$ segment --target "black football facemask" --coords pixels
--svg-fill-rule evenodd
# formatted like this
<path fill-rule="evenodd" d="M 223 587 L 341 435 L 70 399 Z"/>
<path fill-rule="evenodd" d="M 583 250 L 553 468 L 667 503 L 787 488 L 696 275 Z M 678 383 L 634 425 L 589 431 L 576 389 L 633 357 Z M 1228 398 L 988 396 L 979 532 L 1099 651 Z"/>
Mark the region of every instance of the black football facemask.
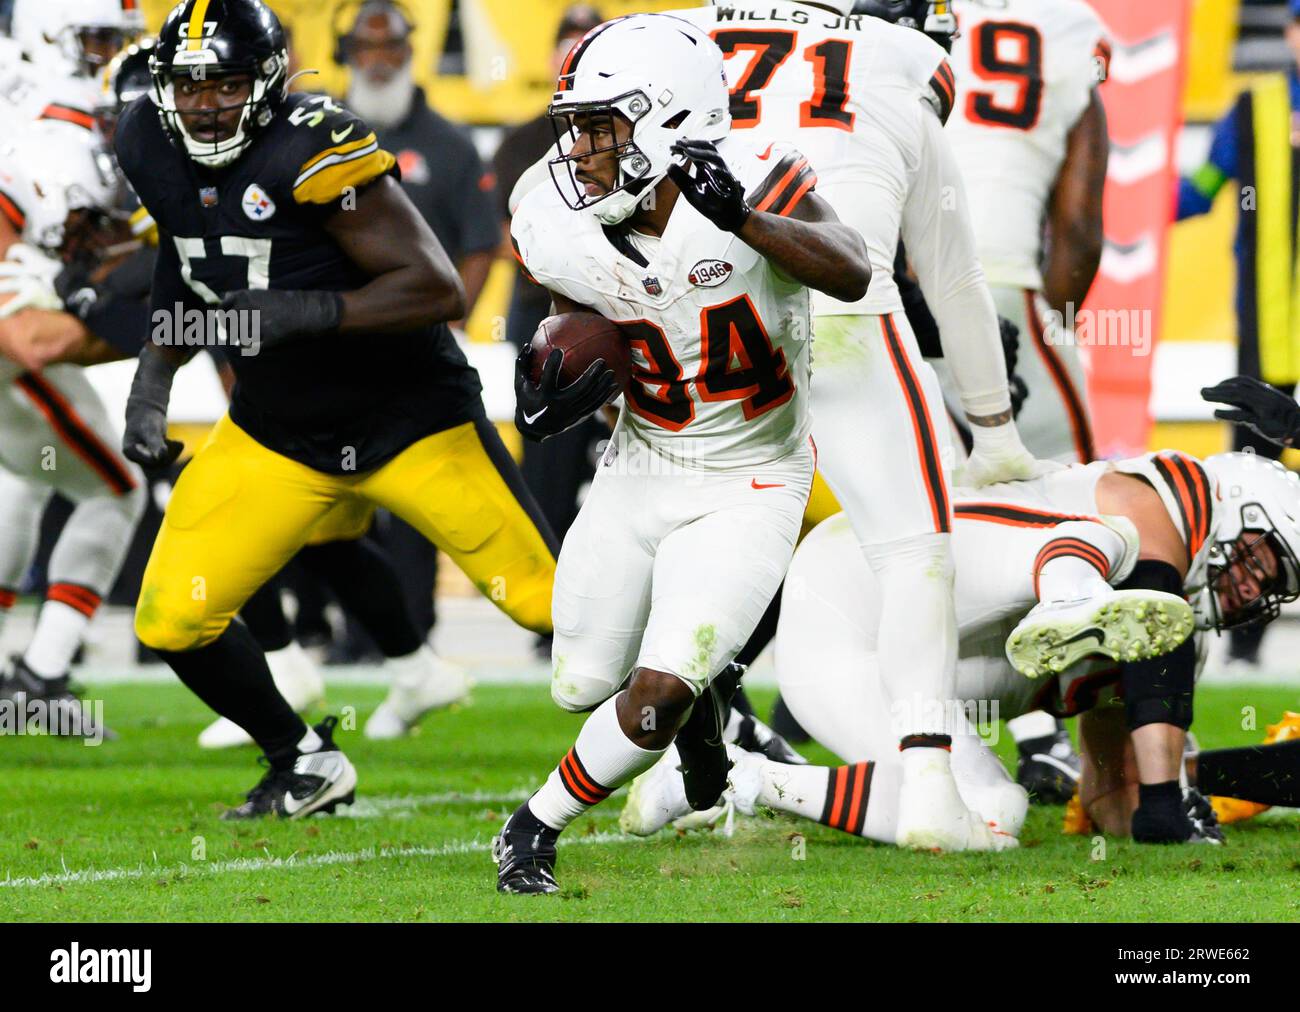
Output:
<path fill-rule="evenodd" d="M 1279 616 L 1282 605 L 1300 599 L 1300 563 L 1281 538 L 1271 531 L 1247 529 L 1243 531 L 1236 541 L 1215 543 L 1207 564 L 1207 587 L 1213 628 L 1217 631 L 1271 621 Z M 1234 572 L 1245 573 L 1258 584 L 1258 595 L 1245 600 L 1236 584 Z"/>
<path fill-rule="evenodd" d="M 854 10 L 854 14 L 868 14 L 899 25 L 922 31 L 946 50 L 951 51 L 952 42 L 957 36 L 957 22 L 951 8 L 951 0 L 857 0 Z"/>

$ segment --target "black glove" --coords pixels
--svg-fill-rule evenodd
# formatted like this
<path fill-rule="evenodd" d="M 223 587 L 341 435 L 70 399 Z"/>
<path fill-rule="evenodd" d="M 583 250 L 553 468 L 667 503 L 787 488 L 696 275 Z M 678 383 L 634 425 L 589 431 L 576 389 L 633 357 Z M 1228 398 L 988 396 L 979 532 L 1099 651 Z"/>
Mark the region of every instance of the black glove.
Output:
<path fill-rule="evenodd" d="M 685 166 L 674 163 L 669 167 L 668 174 L 690 204 L 722 230 L 735 233 L 740 231 L 752 211 L 745 199 L 743 187 L 730 170 L 712 142 L 686 140 L 675 143 L 671 149 L 672 153 L 688 160 Z"/>
<path fill-rule="evenodd" d="M 1018 340 L 1020 332 L 1019 327 L 1010 319 L 999 316 L 1000 335 L 1007 371 L 1013 418 L 1019 415 L 1025 401 L 1030 395 L 1026 382 L 1017 373 L 1019 347 Z"/>
<path fill-rule="evenodd" d="M 1202 388 L 1201 395 L 1207 401 L 1232 405 L 1234 409 L 1216 409 L 1214 413 L 1216 418 L 1242 425 L 1270 442 L 1282 446 L 1290 446 L 1300 433 L 1300 407 L 1292 396 L 1256 379 L 1239 375 L 1211 387 Z"/>
<path fill-rule="evenodd" d="M 539 382 L 535 384 L 528 379 L 528 367 L 534 352 L 530 344 L 525 346 L 516 361 L 515 378 L 516 408 L 515 425 L 525 437 L 539 442 L 573 426 L 614 398 L 619 388 L 614 371 L 607 367 L 603 359 L 596 359 L 579 378 L 567 386 L 559 387 L 559 375 L 564 353 L 559 349 L 553 349 L 545 361 Z"/>
<path fill-rule="evenodd" d="M 341 323 L 343 309 L 342 298 L 338 292 L 318 290 L 292 291 L 258 289 L 232 291 L 222 299 L 221 310 L 254 312 L 258 314 L 258 339 L 263 348 L 270 347 L 298 338 L 332 334 Z M 240 332 L 246 343 L 251 337 L 250 331 L 246 327 Z"/>
<path fill-rule="evenodd" d="M 147 345 L 140 355 L 125 411 L 125 431 L 123 441 L 123 453 L 130 460 L 148 469 L 161 469 L 173 463 L 183 448 L 183 443 L 166 438 L 166 416 L 175 369 L 158 351 Z"/>

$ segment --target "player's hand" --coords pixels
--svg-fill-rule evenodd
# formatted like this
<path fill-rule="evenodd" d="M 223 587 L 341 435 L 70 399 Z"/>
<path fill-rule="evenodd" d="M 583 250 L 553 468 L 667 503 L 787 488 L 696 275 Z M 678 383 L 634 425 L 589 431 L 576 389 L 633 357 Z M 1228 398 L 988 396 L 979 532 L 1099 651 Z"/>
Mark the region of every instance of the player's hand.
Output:
<path fill-rule="evenodd" d="M 990 428 L 972 424 L 971 429 L 974 447 L 966 463 L 955 473 L 955 483 L 963 487 L 974 488 L 1003 482 L 1033 479 L 1054 471 L 1064 469 L 1065 465 L 1054 461 L 1037 459 L 1024 447 L 1013 422 Z"/>
<path fill-rule="evenodd" d="M 999 328 L 1006 367 L 1012 407 L 1013 418 L 1018 417 L 1029 394 L 1027 385 L 1016 371 L 1018 363 L 1020 329 L 1014 322 L 1005 317 L 999 316 Z"/>
<path fill-rule="evenodd" d="M 262 347 L 270 347 L 300 338 L 331 334 L 338 330 L 342 318 L 343 306 L 340 294 L 330 290 L 288 291 L 265 289 L 247 289 L 230 292 L 222 299 L 221 310 L 256 314 L 257 325 L 255 329 L 245 325 L 240 325 L 240 333 L 248 344 L 253 334 Z"/>
<path fill-rule="evenodd" d="M 175 370 L 160 354 L 147 346 L 141 354 L 126 406 L 123 454 L 130 460 L 147 469 L 162 469 L 173 463 L 183 448 L 183 443 L 167 439 L 167 407 Z"/>
<path fill-rule="evenodd" d="M 1300 407 L 1292 397 L 1261 381 L 1245 376 L 1235 376 L 1214 386 L 1201 389 L 1201 396 L 1208 401 L 1232 405 L 1231 409 L 1219 408 L 1214 411 L 1215 418 L 1229 421 L 1243 426 L 1269 441 L 1280 446 L 1291 446 L 1300 432 Z"/>
<path fill-rule="evenodd" d="M 530 344 L 525 346 L 516 361 L 515 390 L 517 403 L 515 421 L 516 427 L 525 437 L 538 441 L 566 430 L 594 412 L 618 394 L 619 387 L 615 374 L 602 359 L 597 359 L 571 384 L 560 387 L 559 374 L 564 352 L 554 348 L 544 362 L 539 382 L 534 384 L 528 379 L 529 365 L 535 352 Z"/>
<path fill-rule="evenodd" d="M 684 160 L 684 164 L 671 163 L 668 172 L 669 176 L 692 206 L 721 229 L 733 233 L 739 232 L 752 212 L 745 199 L 743 187 L 730 170 L 712 142 L 684 140 L 674 143 L 671 152 Z"/>

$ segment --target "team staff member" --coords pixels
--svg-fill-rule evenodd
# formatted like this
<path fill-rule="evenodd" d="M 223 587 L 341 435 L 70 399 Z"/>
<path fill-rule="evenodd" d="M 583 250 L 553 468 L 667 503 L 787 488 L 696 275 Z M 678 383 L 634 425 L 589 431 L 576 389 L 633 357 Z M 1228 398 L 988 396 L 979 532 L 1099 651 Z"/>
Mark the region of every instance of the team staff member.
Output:
<path fill-rule="evenodd" d="M 394 177 L 396 163 L 366 124 L 322 95 L 285 94 L 287 55 L 279 19 L 259 0 L 183 0 L 162 28 L 153 63 L 154 94 L 127 107 L 116 130 L 120 166 L 159 226 L 161 243 L 153 288 L 154 313 L 222 308 L 259 321 L 259 344 L 229 357 L 237 377 L 229 410 L 177 483 L 146 570 L 136 613 L 136 633 L 212 708 L 245 729 L 269 758 L 270 770 L 235 814 L 298 816 L 329 809 L 352 795 L 356 773 L 331 740 L 332 721 L 310 730 L 277 693 L 264 657 L 245 626 L 230 621 L 252 593 L 301 548 L 315 524 L 336 507 L 368 502 L 390 509 L 439 545 L 515 621 L 538 632 L 549 630 L 554 551 L 543 522 L 534 522 L 518 474 L 483 411 L 479 381 L 444 324 L 465 314 L 464 291 L 449 259 Z M 187 352 L 150 343 L 141 354 L 126 413 L 125 451 L 146 467 L 169 463 L 181 446 L 166 439 L 166 412 L 174 371 Z"/>

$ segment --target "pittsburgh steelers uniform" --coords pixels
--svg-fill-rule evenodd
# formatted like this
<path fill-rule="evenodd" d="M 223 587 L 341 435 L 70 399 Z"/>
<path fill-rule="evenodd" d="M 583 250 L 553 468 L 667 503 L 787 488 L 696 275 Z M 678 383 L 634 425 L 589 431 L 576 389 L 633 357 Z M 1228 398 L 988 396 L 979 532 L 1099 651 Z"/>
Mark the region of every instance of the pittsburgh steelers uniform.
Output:
<path fill-rule="evenodd" d="M 1021 330 L 1017 370 L 1030 392 L 1016 421 L 1025 444 L 1037 457 L 1086 462 L 1094 458 L 1083 365 L 1076 344 L 1052 327 L 1042 289 L 1043 225 L 1072 130 L 1089 105 L 1094 88 L 1104 79 L 1111 49 L 1096 13 L 1082 0 L 956 0 L 953 6 L 961 27 L 950 57 L 961 99 L 947 126 L 948 139 L 962 167 L 979 254 L 1000 315 L 1013 321 Z"/>
<path fill-rule="evenodd" d="M 251 354 L 234 347 L 228 357 L 237 378 L 229 409 L 177 483 L 144 577 L 136 618 L 136 631 L 145 644 L 169 651 L 193 650 L 217 639 L 246 599 L 311 537 L 358 536 L 376 504 L 405 519 L 450 556 L 497 606 L 529 630 L 549 631 L 554 554 L 549 534 L 481 405 L 480 383 L 444 324 L 401 333 L 334 334 Z M 165 134 L 156 109 L 146 96 L 123 111 L 114 139 L 120 165 L 159 229 L 160 245 L 152 298 L 153 322 L 218 305 L 224 294 L 245 288 L 354 291 L 370 279 L 346 257 L 323 226 L 331 215 L 353 210 L 359 190 L 397 169 L 365 124 L 323 95 L 293 95 L 236 163 L 212 170 L 192 162 Z"/>
<path fill-rule="evenodd" d="M 603 228 L 592 214 L 571 211 L 552 185 L 528 192 L 512 219 L 513 236 L 524 267 L 545 287 L 620 323 L 632 347 L 632 376 L 619 421 L 584 504 L 564 541 L 556 580 L 552 695 L 565 709 L 584 710 L 611 696 L 635 666 L 672 673 L 699 694 L 747 640 L 782 579 L 798 534 L 815 466 L 809 435 L 809 295 L 736 236 L 722 231 L 679 197 L 662 237 L 646 236 L 628 228 Z M 728 137 L 717 146 L 756 207 L 787 215 L 816 181 L 807 160 L 786 145 L 757 146 Z"/>

